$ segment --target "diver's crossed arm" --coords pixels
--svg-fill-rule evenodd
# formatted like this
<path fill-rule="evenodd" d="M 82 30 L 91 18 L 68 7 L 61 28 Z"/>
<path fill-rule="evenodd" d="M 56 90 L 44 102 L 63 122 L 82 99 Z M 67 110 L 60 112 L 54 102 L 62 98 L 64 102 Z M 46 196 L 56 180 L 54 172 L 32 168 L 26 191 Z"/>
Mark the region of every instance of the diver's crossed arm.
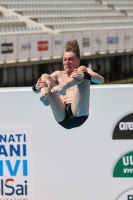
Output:
<path fill-rule="evenodd" d="M 98 73 L 92 72 L 94 71 L 89 68 L 87 68 L 87 72 L 79 72 L 78 70 L 74 70 L 70 76 L 70 77 L 67 82 L 62 83 L 52 88 L 51 91 L 53 93 L 61 93 L 59 94 L 64 95 L 66 94 L 66 90 L 71 87 L 77 85 L 81 83 L 86 79 L 89 81 L 91 81 L 98 84 L 102 84 L 104 82 L 104 78 L 100 75 Z"/>
<path fill-rule="evenodd" d="M 104 78 L 99 74 L 95 72 L 89 68 L 87 68 L 88 73 L 91 75 L 91 81 L 95 83 L 100 84 L 104 83 Z"/>
<path fill-rule="evenodd" d="M 104 82 L 104 78 L 100 75 L 89 68 L 87 68 L 87 72 L 79 72 L 78 70 L 74 70 L 71 75 L 68 81 L 60 84 L 52 88 L 51 91 L 53 93 L 59 93 L 63 95 L 67 94 L 66 93 L 66 90 L 71 87 L 77 85 L 81 83 L 86 79 L 93 82 L 98 84 L 102 84 Z M 39 93 L 40 91 L 41 86 L 46 87 L 45 82 L 41 80 L 38 80 L 37 84 L 35 84 L 32 88 L 35 93 Z M 60 73 L 61 72 L 57 71 L 55 72 L 50 75 L 52 78 L 55 83 L 58 79 L 58 77 Z"/>

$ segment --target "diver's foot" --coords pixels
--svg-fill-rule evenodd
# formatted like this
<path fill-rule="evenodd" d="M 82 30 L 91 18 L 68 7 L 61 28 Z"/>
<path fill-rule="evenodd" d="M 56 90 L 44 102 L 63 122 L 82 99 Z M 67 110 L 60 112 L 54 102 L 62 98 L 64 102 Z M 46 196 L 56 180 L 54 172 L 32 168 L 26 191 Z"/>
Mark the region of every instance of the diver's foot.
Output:
<path fill-rule="evenodd" d="M 62 84 L 58 85 L 54 87 L 51 89 L 51 93 L 58 93 L 62 95 L 66 95 L 66 86 Z"/>
<path fill-rule="evenodd" d="M 45 106 L 48 106 L 49 104 L 48 97 L 47 93 L 46 95 L 41 93 L 40 100 Z"/>

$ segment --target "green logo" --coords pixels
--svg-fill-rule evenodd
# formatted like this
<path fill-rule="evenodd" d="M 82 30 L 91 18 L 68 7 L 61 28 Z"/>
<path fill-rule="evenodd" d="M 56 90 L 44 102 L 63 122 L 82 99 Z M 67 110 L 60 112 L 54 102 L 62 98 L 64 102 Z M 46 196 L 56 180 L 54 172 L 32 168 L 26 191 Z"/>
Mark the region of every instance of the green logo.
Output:
<path fill-rule="evenodd" d="M 90 47 L 90 38 L 83 38 L 82 43 L 83 41 L 83 47 Z"/>
<path fill-rule="evenodd" d="M 113 176 L 114 177 L 125 177 L 129 178 L 133 177 L 133 151 L 123 156 L 117 163 L 114 169 Z"/>

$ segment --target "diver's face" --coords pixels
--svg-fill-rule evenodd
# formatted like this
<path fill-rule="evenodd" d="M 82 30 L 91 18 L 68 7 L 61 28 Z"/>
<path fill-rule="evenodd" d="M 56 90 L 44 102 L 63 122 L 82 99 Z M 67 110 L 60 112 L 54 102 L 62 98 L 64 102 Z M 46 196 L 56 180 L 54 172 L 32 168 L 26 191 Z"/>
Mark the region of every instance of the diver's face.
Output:
<path fill-rule="evenodd" d="M 63 61 L 64 69 L 67 73 L 71 73 L 73 70 L 78 68 L 80 61 L 80 59 L 76 57 L 76 55 L 72 52 L 65 52 L 63 57 Z"/>

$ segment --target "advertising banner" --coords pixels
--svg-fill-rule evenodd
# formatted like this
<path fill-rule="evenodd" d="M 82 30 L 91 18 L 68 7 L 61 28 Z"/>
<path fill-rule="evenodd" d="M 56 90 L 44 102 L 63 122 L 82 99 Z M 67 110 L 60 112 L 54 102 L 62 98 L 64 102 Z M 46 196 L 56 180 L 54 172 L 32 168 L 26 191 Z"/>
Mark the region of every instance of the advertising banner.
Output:
<path fill-rule="evenodd" d="M 130 152 L 124 155 L 119 159 L 114 168 L 113 175 L 113 177 L 118 178 L 118 177 L 121 178 L 133 178 L 133 151 L 131 152 Z"/>
<path fill-rule="evenodd" d="M 2 52 L 6 51 L 4 50 L 4 46 L 6 43 L 6 38 L 4 37 L 0 37 L 0 62 L 5 61 L 6 57 L 6 54 Z"/>
<path fill-rule="evenodd" d="M 28 200 L 32 200 L 34 199 L 33 174 L 34 176 L 33 169 L 33 146 L 32 133 L 31 124 L 25 123 L 14 123 L 10 122 L 12 123 L 0 123 L 0 199 L 3 200 L 7 199 L 10 200 L 23 199 Z"/>
<path fill-rule="evenodd" d="M 62 45 L 63 41 L 62 36 L 63 38 L 62 34 L 56 34 L 52 36 L 52 56 L 62 56 L 63 54 L 63 49 L 64 51 L 63 47 L 63 43 Z"/>
<path fill-rule="evenodd" d="M 108 51 L 113 51 L 117 50 L 117 46 L 119 45 L 119 38 L 117 34 L 116 30 L 109 30 L 108 32 L 107 39 L 107 43 Z"/>
<path fill-rule="evenodd" d="M 64 50 L 64 46 L 65 48 L 66 41 L 72 40 L 73 38 L 72 39 L 72 34 L 70 33 L 66 33 L 62 34 L 63 43 L 62 41 L 63 47 L 63 52 Z"/>
<path fill-rule="evenodd" d="M 45 35 L 44 33 L 42 36 L 41 34 L 41 39 L 42 40 L 38 41 L 38 51 L 42 52 L 41 53 L 41 58 L 43 59 L 44 58 L 45 60 L 45 57 L 51 57 L 52 55 L 52 45 L 51 47 L 52 43 L 51 44 L 52 35 L 51 34 Z"/>
<path fill-rule="evenodd" d="M 30 57 L 30 52 L 32 48 L 32 44 L 30 38 L 30 36 L 28 35 L 20 35 L 22 36 L 18 36 L 18 60 L 25 59 L 29 59 Z"/>
<path fill-rule="evenodd" d="M 112 138 L 117 140 L 124 139 L 133 139 L 133 113 L 132 113 L 130 114 L 129 114 L 123 117 L 122 118 L 116 125 L 114 130 Z"/>
<path fill-rule="evenodd" d="M 80 54 L 81 56 L 83 52 L 82 39 L 82 34 L 80 33 L 73 33 L 72 36 L 73 36 L 73 40 L 76 39 L 77 39 L 77 40 L 79 44 L 80 50 Z"/>
<path fill-rule="evenodd" d="M 100 42 L 99 33 L 98 31 L 93 31 L 92 40 L 92 48 L 93 46 L 92 52 L 99 52 L 99 45 L 101 41 Z"/>
<path fill-rule="evenodd" d="M 92 32 L 87 32 L 82 34 L 82 39 L 83 53 L 91 53 L 93 49 L 93 48 L 92 44 L 93 46 L 92 38 Z"/>
<path fill-rule="evenodd" d="M 126 45 L 125 44 L 125 30 L 117 30 L 118 42 L 117 46 L 117 50 L 123 50 L 124 51 Z"/>
<path fill-rule="evenodd" d="M 7 61 L 17 60 L 18 56 L 18 41 L 16 36 L 6 36 L 5 43 L 1 43 L 1 54 L 5 55 L 6 62 Z"/>
<path fill-rule="evenodd" d="M 21 88 L 15 89 L 13 88 L 0 90 L 0 103 L 1 107 L 0 116 L 0 200 L 35 200 L 39 199 L 58 200 L 94 200 L 98 199 L 103 200 L 133 200 L 133 108 L 132 104 L 133 100 L 133 95 L 131 95 L 133 90 L 133 85 L 127 85 L 91 85 L 90 90 L 90 101 L 89 116 L 85 123 L 79 127 L 72 129 L 66 129 L 59 125 L 55 120 L 52 112 L 50 106 L 45 106 L 40 100 L 40 94 L 36 94 L 29 88 Z"/>
<path fill-rule="evenodd" d="M 107 38 L 106 40 L 107 36 L 107 32 L 108 34 L 107 30 L 103 31 L 99 31 L 99 42 L 98 40 L 99 44 L 99 52 L 106 51 L 107 51 Z"/>
<path fill-rule="evenodd" d="M 46 34 L 40 35 L 42 34 L 27 36 L 29 35 L 10 36 L 0 37 L 0 61 L 7 61 L 29 59 L 38 59 L 42 58 L 43 59 L 53 56 L 62 56 L 64 49 L 65 43 L 70 40 L 77 39 L 79 44 L 80 48 L 81 55 L 87 55 L 92 54 L 97 52 L 110 51 L 122 50 L 122 51 L 130 49 L 131 51 L 133 48 L 133 32 L 130 28 L 130 30 L 125 29 L 127 30 L 107 30 L 109 31 L 104 30 L 79 33 L 75 33 L 53 34 Z"/>
<path fill-rule="evenodd" d="M 36 58 L 40 59 L 38 58 L 41 58 L 41 53 L 42 49 L 47 48 L 49 47 L 45 47 L 45 43 L 44 45 L 43 42 L 41 39 L 41 35 L 32 35 L 30 38 L 30 42 L 32 45 L 32 47 L 30 51 L 30 59 Z"/>
<path fill-rule="evenodd" d="M 125 48 L 126 49 L 133 49 L 133 30 L 129 29 L 131 30 L 127 30 L 126 28 L 124 38 Z"/>

